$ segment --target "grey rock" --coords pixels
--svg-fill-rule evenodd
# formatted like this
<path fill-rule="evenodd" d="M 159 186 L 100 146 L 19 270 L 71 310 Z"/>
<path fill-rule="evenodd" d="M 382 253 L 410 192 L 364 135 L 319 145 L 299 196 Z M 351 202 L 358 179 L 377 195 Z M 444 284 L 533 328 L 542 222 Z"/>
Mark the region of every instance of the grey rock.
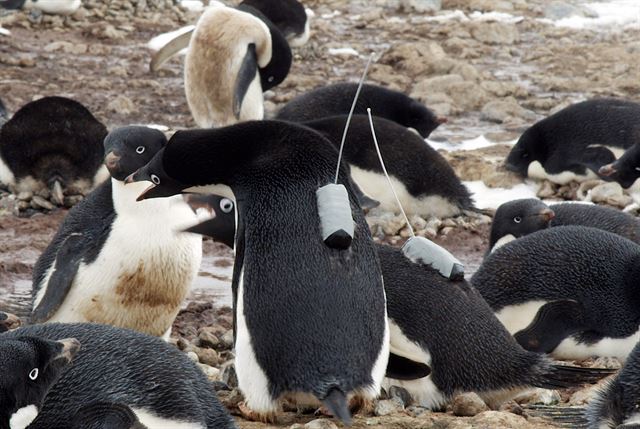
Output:
<path fill-rule="evenodd" d="M 537 118 L 535 113 L 520 106 L 514 98 L 509 97 L 501 100 L 494 100 L 489 102 L 482 108 L 481 115 L 481 119 L 492 122 L 501 123 L 506 122 L 508 118 L 517 118 L 529 121 L 533 121 Z"/>
<path fill-rule="evenodd" d="M 456 416 L 472 417 L 489 410 L 489 408 L 481 398 L 475 393 L 469 392 L 471 393 L 465 393 L 458 395 L 453 399 L 452 406 L 453 414 Z"/>
<path fill-rule="evenodd" d="M 31 200 L 33 196 L 33 192 L 29 191 L 21 191 L 23 192 L 18 193 L 17 198 L 20 201 L 27 201 Z"/>
<path fill-rule="evenodd" d="M 377 416 L 385 416 L 403 411 L 404 407 L 400 401 L 396 399 L 388 399 L 386 400 L 382 400 L 377 402 L 375 406 L 374 413 Z"/>
<path fill-rule="evenodd" d="M 304 428 L 309 429 L 338 429 L 337 425 L 331 420 L 329 419 L 315 419 L 317 420 L 313 420 L 308 423 L 304 425 Z"/>
<path fill-rule="evenodd" d="M 436 12 L 442 9 L 442 0 L 400 0 L 400 4 L 405 12 L 416 12 L 420 13 L 431 12 Z"/>
<path fill-rule="evenodd" d="M 404 388 L 397 386 L 391 386 L 388 393 L 389 397 L 399 402 L 405 408 L 413 403 L 413 399 L 410 393 Z"/>
<path fill-rule="evenodd" d="M 501 23 L 497 22 L 478 22 L 473 25 L 471 29 L 471 34 L 474 39 L 487 44 L 511 45 L 520 41 L 520 37 L 517 27 L 513 24 Z"/>
<path fill-rule="evenodd" d="M 37 195 L 34 195 L 31 201 L 33 208 L 37 208 L 35 209 L 41 208 L 47 210 L 53 210 L 55 207 L 52 203 Z"/>
<path fill-rule="evenodd" d="M 554 1 L 543 7 L 545 19 L 546 18 L 553 20 L 559 20 L 567 18 L 574 16 L 581 17 L 585 17 L 585 10 L 577 6 L 561 1 Z"/>

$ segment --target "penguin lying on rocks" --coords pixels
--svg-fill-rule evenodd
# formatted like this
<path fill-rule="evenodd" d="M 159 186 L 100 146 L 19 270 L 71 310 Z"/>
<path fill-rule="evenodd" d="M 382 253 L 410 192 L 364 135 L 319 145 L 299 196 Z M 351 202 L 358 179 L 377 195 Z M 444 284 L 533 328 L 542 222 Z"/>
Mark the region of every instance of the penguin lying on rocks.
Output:
<path fill-rule="evenodd" d="M 136 421 L 149 428 L 196 429 L 230 429 L 235 427 L 232 420 L 218 401 L 214 389 L 202 371 L 183 353 L 159 339 L 132 331 L 96 324 L 48 324 L 29 326 L 0 335 L 0 384 L 3 398 L 16 398 L 16 404 L 3 409 L 3 418 L 15 416 L 34 418 L 28 429 L 72 428 L 74 419 L 86 416 L 93 428 L 127 428 L 127 426 L 108 426 L 109 420 L 119 415 L 127 408 L 135 414 L 135 420 L 129 415 L 130 429 L 137 428 Z M 75 353 L 73 364 L 60 368 L 46 364 L 60 352 L 66 341 L 68 353 Z M 43 403 L 38 403 L 39 393 L 46 384 L 49 389 Z M 14 344 L 23 342 L 21 355 L 16 354 Z M 27 427 L 11 425 L 12 429 Z M 14 411 L 20 405 L 24 411 Z M 56 378 L 50 373 L 56 369 Z M 89 426 L 76 426 L 85 429 Z"/>
<path fill-rule="evenodd" d="M 424 139 L 441 124 L 447 119 L 439 118 L 420 102 L 400 92 L 375 85 L 363 84 L 353 113 L 366 115 L 366 109 L 370 108 L 378 116 L 416 130 Z M 276 115 L 276 119 L 297 122 L 310 121 L 330 116 L 347 115 L 350 111 L 358 85 L 357 83 L 339 83 L 317 88 L 296 97 L 283 106 Z"/>
<path fill-rule="evenodd" d="M 50 244 L 35 264 L 33 275 L 33 303 L 32 322 L 96 322 L 128 328 L 156 336 L 167 335 L 200 265 L 202 254 L 202 238 L 196 235 L 180 233 L 182 229 L 197 222 L 197 217 L 181 196 L 137 202 L 136 198 L 148 185 L 143 183 L 125 186 L 123 180 L 131 173 L 148 162 L 167 143 L 163 132 L 146 127 L 130 126 L 117 129 L 108 135 L 104 143 L 105 163 L 112 176 L 111 180 L 104 183 L 68 213 Z"/>
<path fill-rule="evenodd" d="M 609 370 L 580 368 L 557 364 L 540 354 L 527 351 L 519 346 L 496 318 L 480 294 L 465 281 L 451 282 L 429 267 L 411 262 L 398 249 L 383 245 L 376 245 L 381 264 L 390 323 L 390 356 L 386 372 L 385 387 L 399 385 L 407 389 L 420 405 L 433 409 L 441 408 L 457 393 L 475 391 L 493 406 L 498 406 L 500 402 L 515 396 L 524 388 L 538 387 L 555 389 L 594 382 L 609 374 Z M 214 217 L 188 230 L 208 236 L 229 246 L 234 243 L 228 239 L 236 228 L 232 203 L 223 197 L 211 195 L 209 200 Z"/>
<path fill-rule="evenodd" d="M 624 188 L 631 188 L 640 176 L 640 143 L 635 143 L 624 152 L 615 162 L 602 166 L 599 170 L 599 175 L 607 179 L 618 183 Z M 640 130 L 638 130 L 636 138 L 640 142 Z"/>
<path fill-rule="evenodd" d="M 560 203 L 549 206 L 536 198 L 514 200 L 502 204 L 497 210 L 494 216 L 491 231 L 489 248 L 493 250 L 510 241 L 523 236 L 548 227 L 568 225 L 578 225 L 596 228 L 614 233 L 640 244 L 640 222 L 634 217 L 628 214 L 612 208 L 588 204 Z"/>
<path fill-rule="evenodd" d="M 571 105 L 538 122 L 525 131 L 509 154 L 506 160 L 506 168 L 523 176 L 539 179 L 546 179 L 558 184 L 565 184 L 571 181 L 581 181 L 607 176 L 599 172 L 601 167 L 614 161 L 621 156 L 623 152 L 637 142 L 640 137 L 640 125 L 637 120 L 640 113 L 640 104 L 625 100 L 604 98 L 589 100 Z"/>
<path fill-rule="evenodd" d="M 395 122 L 376 116 L 374 120 L 381 153 L 396 192 L 406 213 L 424 216 L 449 217 L 459 214 L 466 210 L 476 211 L 471 196 L 446 160 L 419 136 Z M 379 202 L 381 207 L 387 211 L 397 211 L 397 202 L 388 185 L 373 142 L 368 117 L 364 115 L 352 115 L 343 152 L 344 160 L 349 164 L 351 177 L 365 195 Z M 325 135 L 339 150 L 347 116 L 334 116 L 302 123 Z"/>
<path fill-rule="evenodd" d="M 278 85 L 286 78 L 292 62 L 291 50 L 284 36 L 261 12 L 248 5 L 236 8 L 228 7 L 215 1 L 202 14 L 193 30 L 182 32 L 154 55 L 150 70 L 155 71 L 173 55 L 188 46 L 187 56 L 185 60 L 185 89 L 187 101 L 193 117 L 199 127 L 218 127 L 253 119 L 262 119 L 264 114 L 263 92 Z"/>
<path fill-rule="evenodd" d="M 492 308 L 498 318 L 525 349 L 549 354 L 560 359 L 584 359 L 594 356 L 609 356 L 624 360 L 640 338 L 640 295 L 636 286 L 640 264 L 640 246 L 618 235 L 598 229 L 581 226 L 559 226 L 532 233 L 498 248 L 487 256 L 471 281 Z"/>
<path fill-rule="evenodd" d="M 335 416 L 348 423 L 350 419 L 348 404 L 349 398 L 372 399 L 378 395 L 388 359 L 388 330 L 381 273 L 368 227 L 350 186 L 345 169 L 340 169 L 339 180 L 347 189 L 355 230 L 350 247 L 342 251 L 325 245 L 321 235 L 316 193 L 319 187 L 333 182 L 337 155 L 331 143 L 311 129 L 280 121 L 250 121 L 219 129 L 178 131 L 151 162 L 128 178 L 128 182 L 143 180 L 153 183 L 139 198 L 146 199 L 194 191 L 212 193 L 223 188 L 233 191 L 237 203 L 238 223 L 234 246 L 236 255 L 232 285 L 234 299 L 236 367 L 239 387 L 253 418 L 272 420 L 281 398 L 294 396 L 298 400 L 319 400 Z M 280 329 L 280 334 L 274 338 L 273 329 Z"/>
<path fill-rule="evenodd" d="M 0 129 L 0 182 L 16 193 L 26 191 L 36 193 L 46 192 L 51 194 L 52 201 L 59 205 L 64 205 L 64 194 L 86 194 L 109 176 L 101 163 L 103 154 L 102 143 L 107 133 L 106 127 L 101 123 L 80 103 L 64 97 L 46 97 L 26 104 Z"/>

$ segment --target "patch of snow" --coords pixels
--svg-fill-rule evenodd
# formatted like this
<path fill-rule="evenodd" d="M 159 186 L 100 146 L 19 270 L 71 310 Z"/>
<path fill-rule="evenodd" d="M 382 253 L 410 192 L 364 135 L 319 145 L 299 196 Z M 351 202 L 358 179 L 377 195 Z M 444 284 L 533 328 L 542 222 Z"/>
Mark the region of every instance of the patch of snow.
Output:
<path fill-rule="evenodd" d="M 164 47 L 165 45 L 178 36 L 194 29 L 195 27 L 194 25 L 190 25 L 181 28 L 177 30 L 170 32 L 161 34 L 151 39 L 147 44 L 148 48 L 154 51 L 157 51 Z M 183 49 L 179 54 L 186 54 L 186 49 Z"/>
<path fill-rule="evenodd" d="M 589 28 L 593 29 L 618 30 L 631 26 L 640 26 L 640 1 L 636 0 L 611 0 L 613 1 L 603 2 L 585 3 L 584 6 L 597 14 L 597 17 L 586 17 L 574 16 L 553 22 L 557 26 L 579 29 Z"/>
<path fill-rule="evenodd" d="M 503 142 L 499 143 L 488 140 L 485 136 L 481 135 L 481 136 L 475 138 L 458 143 L 440 142 L 427 139 L 425 140 L 430 146 L 436 150 L 440 150 L 441 149 L 450 152 L 450 151 L 467 150 L 473 150 L 493 146 L 499 144 L 505 144 L 514 145 L 517 140 L 507 142 Z"/>
<path fill-rule="evenodd" d="M 513 24 L 521 22 L 524 20 L 524 16 L 516 16 L 508 13 L 498 12 L 490 12 L 482 13 L 484 12 L 475 11 L 469 15 L 469 18 L 474 21 L 489 22 L 498 22 L 511 23 Z"/>
<path fill-rule="evenodd" d="M 181 6 L 186 9 L 190 11 L 200 12 L 204 9 L 204 5 L 202 1 L 198 0 L 181 0 L 180 5 Z"/>
<path fill-rule="evenodd" d="M 329 48 L 328 53 L 331 55 L 336 55 L 355 56 L 359 56 L 359 53 L 355 50 L 352 48 L 347 48 L 349 47 L 345 48 Z"/>
<path fill-rule="evenodd" d="M 470 191 L 475 202 L 475 206 L 480 209 L 496 209 L 502 204 L 512 200 L 524 198 L 537 198 L 536 195 L 538 187 L 536 183 L 528 181 L 522 184 L 518 184 L 512 188 L 489 188 L 481 181 L 465 181 L 463 183 Z"/>
<path fill-rule="evenodd" d="M 321 15 L 322 18 L 324 19 L 328 19 L 336 17 L 341 15 L 341 12 L 337 10 L 335 10 L 330 13 Z"/>
<path fill-rule="evenodd" d="M 467 15 L 461 10 L 456 10 L 445 12 L 432 16 L 423 16 L 410 19 L 412 23 L 435 22 L 439 22 L 456 21 L 460 22 L 477 21 L 484 21 L 512 23 L 518 23 L 524 20 L 524 16 L 516 16 L 508 13 L 498 12 L 487 12 L 485 13 L 477 11 Z"/>
<path fill-rule="evenodd" d="M 11 35 L 11 32 L 9 30 L 2 27 L 0 27 L 0 35 L 9 36 Z"/>

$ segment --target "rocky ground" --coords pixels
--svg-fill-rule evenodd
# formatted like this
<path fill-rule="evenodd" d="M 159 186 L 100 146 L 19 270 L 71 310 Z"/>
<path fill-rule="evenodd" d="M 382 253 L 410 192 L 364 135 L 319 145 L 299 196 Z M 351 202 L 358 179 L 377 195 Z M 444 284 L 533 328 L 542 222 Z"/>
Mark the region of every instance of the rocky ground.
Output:
<path fill-rule="evenodd" d="M 453 144 L 484 134 L 494 142 L 512 142 L 528 125 L 572 102 L 599 95 L 637 98 L 640 91 L 640 45 L 636 31 L 576 30 L 554 26 L 551 22 L 567 13 L 590 14 L 577 1 L 553 2 L 540 0 L 306 0 L 305 5 L 314 11 L 311 41 L 297 51 L 290 75 L 283 84 L 266 94 L 268 115 L 294 96 L 324 83 L 358 79 L 367 56 L 374 51 L 376 58 L 368 81 L 399 89 L 419 99 L 450 120 L 433 133 L 432 139 Z M 12 113 L 25 103 L 45 95 L 63 95 L 80 101 L 110 128 L 130 123 L 162 124 L 174 129 L 194 127 L 184 96 L 180 58 L 173 59 L 156 75 L 149 73 L 150 50 L 145 45 L 153 36 L 195 22 L 198 14 L 178 7 L 170 0 L 83 0 L 83 7 L 71 17 L 48 16 L 33 12 L 0 12 L 0 25 L 12 31 L 11 37 L 0 36 L 0 95 Z M 0 192 L 0 293 L 13 298 L 0 300 L 5 309 L 19 313 L 26 303 L 32 265 L 53 235 L 66 210 L 52 207 L 31 195 L 16 197 Z M 473 396 L 466 395 L 443 413 L 432 413 L 414 405 L 397 390 L 355 418 L 354 428 L 546 428 L 555 426 L 512 402 L 499 411 L 490 411 Z M 200 302 L 189 304 L 174 323 L 173 342 L 192 357 L 218 385 L 221 398 L 234 414 L 241 398 L 234 388 L 231 347 L 231 310 Z M 488 243 L 489 216 L 465 216 L 454 219 L 410 219 L 421 235 L 433 238 L 463 260 L 471 272 L 478 266 Z M 472 151 L 443 152 L 463 180 L 482 180 L 488 187 L 510 187 L 523 181 L 501 168 L 510 146 L 499 145 Z M 537 192 L 544 198 L 588 199 L 624 208 L 631 200 L 613 185 L 598 190 L 599 183 L 560 187 L 545 183 Z M 373 212 L 368 216 L 375 238 L 399 246 L 408 235 L 399 216 Z M 279 427 L 333 428 L 333 421 L 290 410 L 279 416 Z M 592 388 L 558 393 L 556 399 L 564 405 L 584 405 Z M 229 251 L 208 241 L 204 253 L 231 258 Z M 270 426 L 237 418 L 240 428 L 262 428 Z M 499 12 L 511 14 L 504 19 L 479 12 Z M 590 362 L 593 366 L 612 362 Z"/>

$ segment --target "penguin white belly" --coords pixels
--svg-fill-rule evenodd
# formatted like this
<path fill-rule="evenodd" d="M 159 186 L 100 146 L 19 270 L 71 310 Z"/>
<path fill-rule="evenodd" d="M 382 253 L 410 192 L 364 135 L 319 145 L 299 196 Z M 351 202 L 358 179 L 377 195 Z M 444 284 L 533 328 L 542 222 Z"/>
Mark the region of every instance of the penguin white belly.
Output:
<path fill-rule="evenodd" d="M 38 414 L 38 408 L 34 405 L 30 405 L 19 409 L 10 417 L 9 424 L 10 429 L 25 429 L 34 421 Z"/>
<path fill-rule="evenodd" d="M 404 387 L 421 406 L 431 409 L 436 409 L 441 407 L 446 403 L 448 398 L 437 388 L 432 379 L 433 372 L 426 377 L 414 380 L 400 380 L 389 378 L 384 378 L 383 387 L 387 390 L 392 386 Z M 392 319 L 389 319 L 390 343 L 390 352 L 408 359 L 431 366 L 431 357 L 428 351 L 405 336 L 400 328 Z"/>
<path fill-rule="evenodd" d="M 202 239 L 196 235 L 177 232 L 196 222 L 196 216 L 179 195 L 172 205 L 165 201 L 149 200 L 148 215 L 138 213 L 134 216 L 127 214 L 116 216 L 111 232 L 96 260 L 89 264 L 81 264 L 69 292 L 56 312 L 48 321 L 68 323 L 79 322 L 94 322 L 128 328 L 156 336 L 162 336 L 170 327 L 187 293 L 200 265 L 202 254 Z M 35 302 L 36 306 L 45 294 L 46 288 L 42 287 Z M 54 269 L 50 268 L 45 277 L 46 283 Z"/>
<path fill-rule="evenodd" d="M 264 414 L 271 413 L 277 410 L 277 398 L 273 398 L 269 392 L 269 382 L 265 373 L 258 362 L 251 341 L 251 336 L 248 329 L 244 313 L 243 298 L 244 286 L 243 288 L 244 274 L 244 270 L 242 267 L 238 282 L 236 310 L 237 326 L 235 345 L 235 365 L 238 381 L 238 385 L 245 398 L 246 405 L 252 410 Z"/>
<path fill-rule="evenodd" d="M 461 209 L 453 202 L 439 195 L 433 195 L 418 197 L 411 195 L 404 184 L 394 176 L 390 175 L 389 177 L 407 215 L 417 214 L 423 216 L 434 216 L 440 218 L 444 218 L 451 217 L 460 213 Z M 397 203 L 384 174 L 372 171 L 365 170 L 351 164 L 351 177 L 366 195 L 380 202 L 380 208 L 386 211 L 396 212 L 399 210 Z"/>
<path fill-rule="evenodd" d="M 15 177 L 13 173 L 9 167 L 0 156 L 0 183 L 7 186 L 15 184 Z"/>
<path fill-rule="evenodd" d="M 372 385 L 365 389 L 365 391 L 361 394 L 366 398 L 371 399 L 375 399 L 380 393 L 385 376 L 391 346 L 390 341 L 390 325 L 386 307 L 386 292 L 385 294 L 385 312 L 384 316 L 385 320 L 385 325 L 382 345 L 378 356 L 372 369 L 371 378 L 373 381 Z"/>
<path fill-rule="evenodd" d="M 537 300 L 515 305 L 506 306 L 494 313 L 498 319 L 512 335 L 526 328 L 533 320 L 541 307 L 547 303 L 547 301 Z"/>
<path fill-rule="evenodd" d="M 516 237 L 511 234 L 508 234 L 504 236 L 497 240 L 490 252 L 492 252 L 506 244 L 516 239 Z"/>
<path fill-rule="evenodd" d="M 264 117 L 264 98 L 259 74 L 256 74 L 256 76 L 250 85 L 241 104 L 240 119 L 235 119 L 230 123 L 225 125 L 230 125 L 237 122 L 252 120 L 262 120 Z"/>
<path fill-rule="evenodd" d="M 199 423 L 182 421 L 162 418 L 157 416 L 150 412 L 142 409 L 131 408 L 138 419 L 144 426 L 150 429 L 206 429 L 206 426 Z"/>
<path fill-rule="evenodd" d="M 579 343 L 572 337 L 564 339 L 552 352 L 552 356 L 558 359 L 574 360 L 575 359 L 586 359 L 595 356 L 615 357 L 623 362 L 625 361 L 635 346 L 640 340 L 640 329 L 627 338 L 616 338 L 606 337 L 595 343 L 591 344 Z"/>
<path fill-rule="evenodd" d="M 297 35 L 288 39 L 289 44 L 292 48 L 296 47 L 300 47 L 307 43 L 310 37 L 310 17 L 308 13 L 304 31 L 301 35 Z"/>
<path fill-rule="evenodd" d="M 598 176 L 591 170 L 587 168 L 586 170 L 586 174 L 582 175 L 569 171 L 565 171 L 556 174 L 548 173 L 539 161 L 533 161 L 528 165 L 527 177 L 540 180 L 548 180 L 556 184 L 565 185 L 573 181 L 580 182 L 589 180 L 598 179 Z"/>

